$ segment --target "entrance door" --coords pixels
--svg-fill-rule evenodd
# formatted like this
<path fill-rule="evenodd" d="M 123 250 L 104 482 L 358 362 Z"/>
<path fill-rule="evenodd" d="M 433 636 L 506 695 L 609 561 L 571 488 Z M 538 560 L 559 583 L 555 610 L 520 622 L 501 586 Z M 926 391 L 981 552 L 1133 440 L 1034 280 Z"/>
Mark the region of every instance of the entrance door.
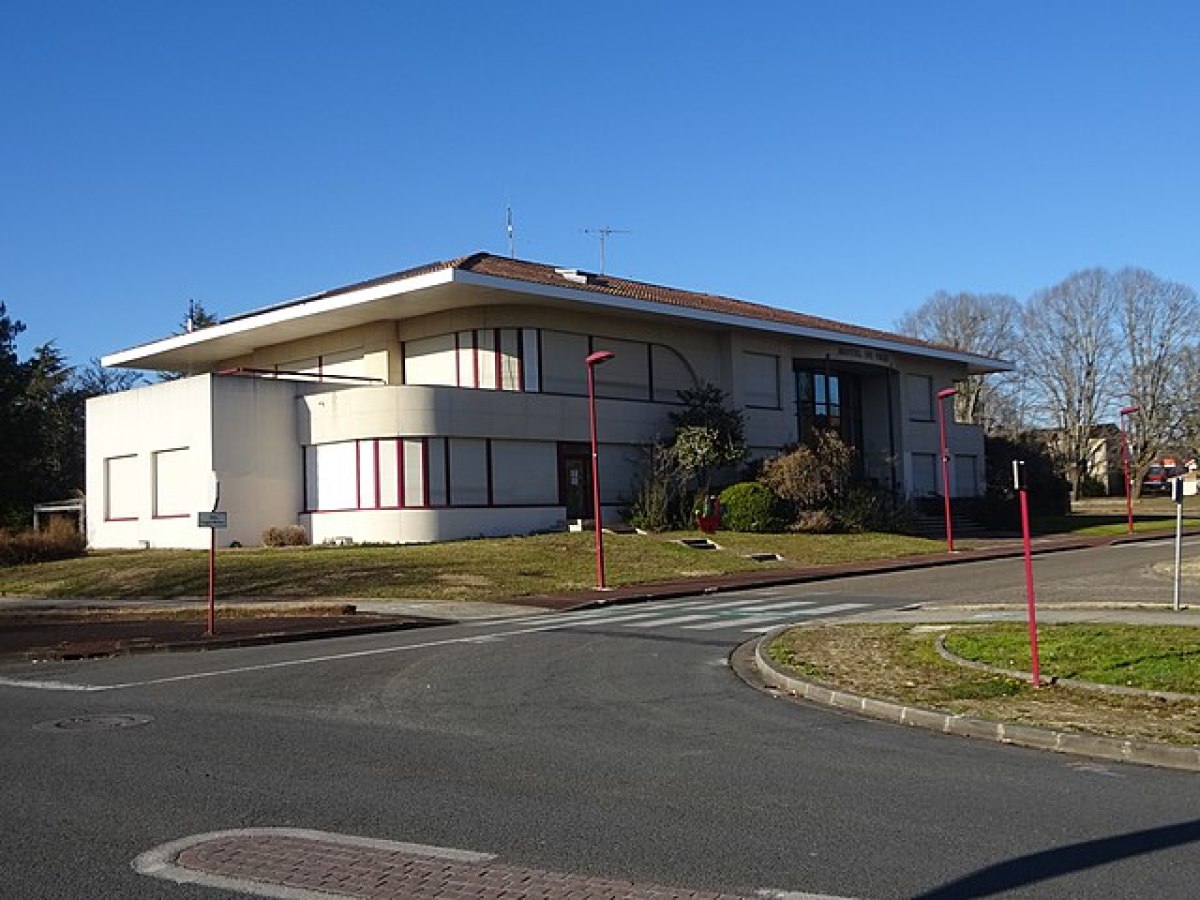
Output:
<path fill-rule="evenodd" d="M 591 456 L 590 445 L 561 443 L 559 447 L 560 473 L 559 502 L 566 507 L 567 520 L 592 518 L 593 505 L 591 471 Z"/>

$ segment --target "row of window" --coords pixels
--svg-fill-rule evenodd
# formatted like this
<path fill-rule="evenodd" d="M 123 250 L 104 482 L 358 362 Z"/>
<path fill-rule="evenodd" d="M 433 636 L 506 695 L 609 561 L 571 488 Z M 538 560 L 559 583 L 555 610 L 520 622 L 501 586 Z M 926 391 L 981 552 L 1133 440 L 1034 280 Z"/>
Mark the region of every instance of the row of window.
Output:
<path fill-rule="evenodd" d="M 915 452 L 911 454 L 912 472 L 912 496 L 917 497 L 941 495 L 941 470 L 939 456 L 934 453 L 921 453 Z M 973 497 L 979 495 L 978 456 L 969 454 L 955 454 L 952 459 L 953 469 L 952 484 L 955 497 Z"/>
<path fill-rule="evenodd" d="M 677 402 L 679 391 L 696 387 L 698 379 L 680 354 L 666 345 L 540 329 L 498 328 L 461 331 L 403 343 L 404 383 L 411 385 L 439 385 L 509 391 L 539 392 L 582 396 L 587 394 L 586 357 L 600 349 L 610 351 L 615 357 L 595 370 L 597 395 L 606 398 Z"/>
<path fill-rule="evenodd" d="M 149 454 L 149 481 L 151 492 L 151 515 L 155 518 L 182 518 L 194 514 L 196 505 L 197 481 L 190 469 L 191 460 L 188 448 L 174 448 Z M 143 487 L 146 483 L 143 457 L 134 454 L 105 458 L 104 463 L 104 517 L 111 521 L 135 520 L 141 517 L 144 506 Z"/>
<path fill-rule="evenodd" d="M 376 438 L 305 447 L 305 506 L 310 512 L 407 508 L 557 505 L 558 499 L 556 443 L 475 438 L 427 438 Z"/>

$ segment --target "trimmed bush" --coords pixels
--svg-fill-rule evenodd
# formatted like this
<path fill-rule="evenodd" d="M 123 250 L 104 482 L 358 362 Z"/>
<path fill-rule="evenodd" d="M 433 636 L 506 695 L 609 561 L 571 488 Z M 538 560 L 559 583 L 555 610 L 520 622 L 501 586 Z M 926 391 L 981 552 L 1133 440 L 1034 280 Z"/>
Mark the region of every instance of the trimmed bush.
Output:
<path fill-rule="evenodd" d="M 778 498 L 764 485 L 758 482 L 741 482 L 725 489 L 720 495 L 722 511 L 721 526 L 730 531 L 760 533 L 781 531 L 786 523 Z"/>
<path fill-rule="evenodd" d="M 262 532 L 261 539 L 264 546 L 273 547 L 303 546 L 308 544 L 308 537 L 304 528 L 297 525 L 287 525 L 283 526 L 273 526 L 266 529 Z"/>
<path fill-rule="evenodd" d="M 63 522 L 55 522 L 45 531 L 25 531 L 16 533 L 0 530 L 0 565 L 20 565 L 79 557 L 86 552 L 86 538 L 70 525 Z"/>

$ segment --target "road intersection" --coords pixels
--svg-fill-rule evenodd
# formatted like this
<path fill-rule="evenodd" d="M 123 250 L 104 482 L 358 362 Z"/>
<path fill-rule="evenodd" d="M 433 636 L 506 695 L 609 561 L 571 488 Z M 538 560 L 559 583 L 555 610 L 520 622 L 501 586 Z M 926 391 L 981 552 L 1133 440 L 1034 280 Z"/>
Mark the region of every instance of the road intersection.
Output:
<path fill-rule="evenodd" d="M 140 874 L 130 863 L 154 848 L 195 835 L 251 828 L 290 828 L 483 853 L 516 868 L 749 897 L 1136 897 L 1191 897 L 1200 878 L 1196 776 L 954 739 L 786 703 L 746 688 L 725 664 L 733 647 L 782 622 L 868 614 L 920 603 L 1010 601 L 1020 561 L 996 561 L 943 568 L 560 614 L 507 616 L 434 629 L 257 648 L 0 668 L 0 767 L 17 775 L 0 788 L 11 828 L 2 866 L 6 894 L 24 897 L 237 897 L 245 891 L 163 881 Z M 1171 551 L 1165 542 L 1129 549 L 1060 554 L 1036 562 L 1045 603 L 1100 599 L 1107 587 L 1154 602 L 1171 591 L 1152 570 Z"/>

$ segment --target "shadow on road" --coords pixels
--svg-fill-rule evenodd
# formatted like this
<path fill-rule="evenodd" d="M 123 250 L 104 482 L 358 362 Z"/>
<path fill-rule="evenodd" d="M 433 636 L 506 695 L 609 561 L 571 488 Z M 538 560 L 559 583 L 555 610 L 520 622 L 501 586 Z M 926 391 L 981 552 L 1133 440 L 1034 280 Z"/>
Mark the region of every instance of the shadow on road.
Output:
<path fill-rule="evenodd" d="M 1123 859 L 1194 842 L 1200 840 L 1200 819 L 1187 822 L 1140 831 L 1118 836 L 1088 841 L 1024 856 L 991 866 L 922 894 L 914 896 L 911 900 L 957 900 L 986 897 Z"/>

